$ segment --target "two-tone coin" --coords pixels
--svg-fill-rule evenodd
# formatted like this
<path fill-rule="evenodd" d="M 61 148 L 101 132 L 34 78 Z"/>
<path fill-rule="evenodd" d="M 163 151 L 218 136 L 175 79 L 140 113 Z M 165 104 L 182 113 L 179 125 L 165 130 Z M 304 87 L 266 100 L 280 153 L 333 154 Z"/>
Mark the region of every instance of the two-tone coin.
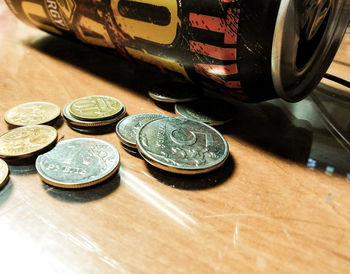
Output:
<path fill-rule="evenodd" d="M 1 189 L 5 186 L 9 179 L 9 169 L 7 164 L 4 160 L 0 159 L 0 189 Z"/>
<path fill-rule="evenodd" d="M 166 117 L 168 117 L 167 115 L 156 113 L 138 113 L 140 114 L 136 114 L 130 115 L 120 120 L 116 126 L 116 133 L 117 135 L 120 139 L 123 144 L 129 147 L 136 148 L 136 138 L 140 128 L 147 123 L 155 119 Z"/>
<path fill-rule="evenodd" d="M 56 142 L 58 136 L 57 131 L 54 127 L 46 125 L 30 125 L 16 128 L 8 131 L 0 136 L 0 157 L 8 159 L 22 159 L 29 158 L 38 154 L 47 149 Z"/>
<path fill-rule="evenodd" d="M 185 118 L 177 117 L 168 117 L 154 120 L 147 123 L 140 129 L 137 138 L 137 148 L 142 157 L 150 164 L 164 170 L 175 173 L 186 174 L 198 174 L 211 171 L 221 166 L 227 158 L 229 153 L 228 144 L 222 134 L 212 127 L 206 124 Z"/>
<path fill-rule="evenodd" d="M 224 124 L 232 120 L 234 116 L 234 110 L 233 106 L 229 103 L 221 99 L 209 97 L 204 97 L 200 99 L 192 102 L 184 103 L 177 103 L 175 106 L 175 112 L 179 115 L 183 117 L 205 123 L 212 126 L 216 126 Z"/>
<path fill-rule="evenodd" d="M 181 82 L 167 82 L 158 84 L 151 88 L 148 93 L 151 98 L 157 101 L 170 103 L 187 102 L 195 100 L 201 97 L 203 93 L 203 90 L 194 84 Z"/>
<path fill-rule="evenodd" d="M 51 123 L 59 117 L 61 112 L 60 107 L 55 104 L 48 102 L 29 102 L 27 103 L 21 104 L 11 108 L 5 113 L 4 119 L 9 125 L 16 126 L 36 125 L 43 124 Z"/>
<path fill-rule="evenodd" d="M 41 179 L 47 184 L 64 188 L 82 188 L 97 184 L 111 177 L 118 170 L 120 163 L 120 159 L 118 151 L 115 146 L 108 142 L 100 139 L 92 138 L 75 138 L 58 142 L 56 146 L 50 151 L 37 157 L 35 165 Z"/>

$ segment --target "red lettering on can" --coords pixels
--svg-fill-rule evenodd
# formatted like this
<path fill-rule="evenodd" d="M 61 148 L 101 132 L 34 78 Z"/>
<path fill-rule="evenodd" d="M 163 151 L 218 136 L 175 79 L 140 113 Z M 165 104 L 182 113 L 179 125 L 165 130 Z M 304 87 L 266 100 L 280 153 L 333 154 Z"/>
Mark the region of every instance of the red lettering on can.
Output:
<path fill-rule="evenodd" d="M 198 28 L 212 31 L 222 33 L 224 34 L 224 44 L 235 44 L 237 40 L 237 34 L 239 15 L 239 9 L 228 9 L 225 19 L 211 16 L 193 13 L 189 13 L 189 18 L 191 26 Z"/>
<path fill-rule="evenodd" d="M 193 52 L 208 56 L 214 58 L 221 60 L 236 60 L 236 49 L 234 48 L 224 48 L 198 42 L 194 41 L 190 41 L 190 50 Z"/>

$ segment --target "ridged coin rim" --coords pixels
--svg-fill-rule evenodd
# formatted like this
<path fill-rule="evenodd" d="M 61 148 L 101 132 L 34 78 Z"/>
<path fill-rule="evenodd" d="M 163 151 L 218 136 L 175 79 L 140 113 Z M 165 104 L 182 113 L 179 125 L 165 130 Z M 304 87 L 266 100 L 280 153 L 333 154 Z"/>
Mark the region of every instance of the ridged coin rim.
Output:
<path fill-rule="evenodd" d="M 68 102 L 64 107 L 62 113 L 63 113 L 63 117 L 71 124 L 83 127 L 97 127 L 106 125 L 110 125 L 117 122 L 124 117 L 126 113 L 126 109 L 125 104 L 120 114 L 118 116 L 111 119 L 95 121 L 86 121 L 77 119 L 72 116 L 69 111 L 70 105 L 73 102 Z"/>

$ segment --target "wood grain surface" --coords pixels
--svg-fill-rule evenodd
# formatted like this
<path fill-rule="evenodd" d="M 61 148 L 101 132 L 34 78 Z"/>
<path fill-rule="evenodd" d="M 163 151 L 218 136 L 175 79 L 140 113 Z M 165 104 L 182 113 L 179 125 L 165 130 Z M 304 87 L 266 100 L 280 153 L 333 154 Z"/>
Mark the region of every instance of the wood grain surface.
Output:
<path fill-rule="evenodd" d="M 200 176 L 182 176 L 165 173 L 149 166 L 141 159 L 126 152 L 114 132 L 93 136 L 112 142 L 120 152 L 121 166 L 118 174 L 104 183 L 83 190 L 65 190 L 49 186 L 42 182 L 32 164 L 12 165 L 9 183 L 0 192 L 0 273 L 244 273 L 248 272 L 283 273 L 350 273 L 350 181 L 342 175 L 327 175 L 324 171 L 307 169 L 306 165 L 315 133 L 311 127 L 308 131 L 288 118 L 276 104 L 269 102 L 248 105 L 233 101 L 238 113 L 233 122 L 220 129 L 230 145 L 230 157 L 219 170 Z M 113 96 L 125 103 L 128 114 L 154 112 L 175 115 L 171 110 L 155 104 L 147 95 L 147 88 L 168 76 L 141 64 L 130 62 L 96 48 L 65 40 L 27 26 L 17 20 L 1 1 L 0 11 L 0 135 L 9 129 L 2 116 L 12 106 L 31 101 L 51 101 L 62 107 L 78 97 L 96 94 Z M 348 33 L 330 71 L 349 80 L 350 46 Z M 62 120 L 58 126 L 59 138 L 70 138 L 88 136 L 74 131 Z"/>

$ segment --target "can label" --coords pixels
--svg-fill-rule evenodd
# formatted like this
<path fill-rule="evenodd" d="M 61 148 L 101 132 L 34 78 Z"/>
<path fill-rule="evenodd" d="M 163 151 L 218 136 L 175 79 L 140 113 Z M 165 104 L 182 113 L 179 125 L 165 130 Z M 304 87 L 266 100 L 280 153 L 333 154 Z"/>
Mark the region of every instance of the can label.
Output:
<path fill-rule="evenodd" d="M 332 1 L 328 0 L 320 1 L 259 0 L 253 1 L 241 0 L 61 0 L 5 0 L 13 13 L 23 21 L 49 32 L 67 36 L 75 36 L 83 42 L 113 49 L 123 56 L 152 64 L 163 70 L 170 70 L 187 79 L 245 101 L 260 101 L 278 97 L 291 101 L 299 100 L 306 96 L 318 83 L 332 61 L 349 21 L 349 5 L 347 0 Z"/>
<path fill-rule="evenodd" d="M 164 70 L 168 70 L 181 74 L 184 78 L 209 85 L 214 84 L 233 95 L 242 99 L 246 97 L 242 89 L 237 62 L 237 36 L 240 18 L 240 6 L 236 0 L 191 1 L 177 0 L 168 0 L 164 1 L 150 0 L 107 0 L 5 0 L 12 11 L 22 20 L 39 28 L 52 33 L 64 35 L 72 32 L 77 38 L 86 43 L 117 49 L 119 54 L 153 64 Z"/>

